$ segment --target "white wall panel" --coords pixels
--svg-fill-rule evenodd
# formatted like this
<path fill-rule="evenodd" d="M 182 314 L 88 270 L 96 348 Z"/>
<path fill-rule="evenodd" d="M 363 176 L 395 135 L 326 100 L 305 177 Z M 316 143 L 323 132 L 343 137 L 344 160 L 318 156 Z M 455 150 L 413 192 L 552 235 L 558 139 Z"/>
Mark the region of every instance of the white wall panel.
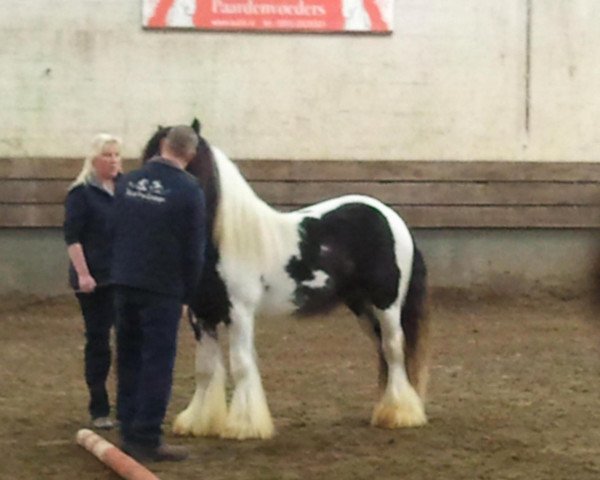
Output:
<path fill-rule="evenodd" d="M 3 0 L 0 21 L 0 111 L 0 156 L 82 156 L 93 133 L 106 129 L 124 137 L 126 156 L 136 155 L 157 124 L 185 122 L 197 114 L 204 123 L 206 136 L 235 157 L 319 159 L 596 160 L 599 137 L 594 124 L 600 109 L 600 95 L 596 92 L 600 50 L 600 1 L 591 0 L 396 0 L 395 31 L 391 36 L 217 33 L 213 32 L 161 32 L 141 30 L 141 2 L 116 0 Z M 525 130 L 527 17 L 528 3 L 532 5 L 530 131 Z"/>

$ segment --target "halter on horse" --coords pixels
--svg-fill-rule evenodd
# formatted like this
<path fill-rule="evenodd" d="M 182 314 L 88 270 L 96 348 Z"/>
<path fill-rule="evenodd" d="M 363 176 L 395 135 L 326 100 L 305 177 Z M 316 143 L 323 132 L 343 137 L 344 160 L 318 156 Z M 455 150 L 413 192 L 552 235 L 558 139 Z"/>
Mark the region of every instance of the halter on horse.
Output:
<path fill-rule="evenodd" d="M 274 429 L 257 365 L 254 344 L 254 319 L 256 315 L 322 313 L 342 302 L 355 314 L 363 328 L 374 341 L 379 355 L 379 377 L 382 395 L 372 414 L 372 425 L 385 428 L 411 427 L 426 423 L 423 401 L 427 380 L 426 348 L 428 324 L 426 313 L 426 272 L 424 262 L 405 223 L 393 210 L 374 198 L 357 195 L 338 197 L 289 213 L 278 212 L 257 197 L 231 160 L 217 148 L 209 145 L 200 135 L 200 126 L 196 119 L 192 125 L 201 139 L 196 156 L 187 169 L 198 178 L 206 194 L 209 239 L 205 267 L 195 298 L 190 304 L 196 338 L 196 390 L 187 408 L 179 414 L 174 425 L 174 433 L 241 439 L 272 437 Z M 230 340 L 230 366 L 234 387 L 229 409 L 226 402 L 226 370 L 217 336 L 217 325 L 222 322 L 228 325 Z M 144 161 L 158 153 L 160 142 L 170 129 L 162 127 L 149 141 L 144 152 Z"/>

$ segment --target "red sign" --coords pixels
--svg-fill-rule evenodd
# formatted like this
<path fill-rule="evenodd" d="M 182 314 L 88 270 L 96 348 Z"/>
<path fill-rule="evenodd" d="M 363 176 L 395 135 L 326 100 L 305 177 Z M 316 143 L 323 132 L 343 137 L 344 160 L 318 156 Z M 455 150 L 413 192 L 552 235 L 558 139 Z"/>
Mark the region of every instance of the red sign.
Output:
<path fill-rule="evenodd" d="M 143 27 L 154 29 L 175 28 L 187 28 L 207 30 L 253 30 L 276 31 L 353 32 L 392 32 L 393 0 L 143 0 Z"/>

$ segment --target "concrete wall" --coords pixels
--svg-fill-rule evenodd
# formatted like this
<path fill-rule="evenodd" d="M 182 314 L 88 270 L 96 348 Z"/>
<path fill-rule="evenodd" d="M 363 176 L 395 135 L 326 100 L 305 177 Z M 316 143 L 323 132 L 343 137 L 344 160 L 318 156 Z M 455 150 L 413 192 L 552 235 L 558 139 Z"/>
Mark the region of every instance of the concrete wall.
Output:
<path fill-rule="evenodd" d="M 68 258 L 62 232 L 58 229 L 0 229 L 0 295 L 57 295 L 69 292 L 67 271 L 68 267 Z"/>
<path fill-rule="evenodd" d="M 489 230 L 481 229 L 447 230 L 417 230 L 415 237 L 424 254 L 428 267 L 431 287 L 465 290 L 465 295 L 524 295 L 536 297 L 550 294 L 563 297 L 586 295 L 592 287 L 593 270 L 598 253 L 598 233 L 593 231 L 552 230 L 540 229 L 516 230 Z"/>
<path fill-rule="evenodd" d="M 105 129 L 124 136 L 126 156 L 136 156 L 155 125 L 187 121 L 196 114 L 205 124 L 205 136 L 234 157 L 322 159 L 403 159 L 598 160 L 600 134 L 594 123 L 600 116 L 600 97 L 597 93 L 600 49 L 600 2 L 593 0 L 396 0 L 394 34 L 390 36 L 164 32 L 144 31 L 141 27 L 141 2 L 117 0 L 3 0 L 0 18 L 0 58 L 4 73 L 0 77 L 0 156 L 82 156 L 94 132 Z"/>
<path fill-rule="evenodd" d="M 586 231 L 532 230 L 417 230 L 415 236 L 428 264 L 430 285 L 435 288 L 464 289 L 466 296 L 486 294 L 539 296 L 550 293 L 568 296 L 584 294 L 589 288 L 591 269 L 598 248 L 597 233 Z M 61 232 L 57 229 L 0 230 L 0 295 L 14 294 L 55 295 L 67 293 L 67 256 Z"/>

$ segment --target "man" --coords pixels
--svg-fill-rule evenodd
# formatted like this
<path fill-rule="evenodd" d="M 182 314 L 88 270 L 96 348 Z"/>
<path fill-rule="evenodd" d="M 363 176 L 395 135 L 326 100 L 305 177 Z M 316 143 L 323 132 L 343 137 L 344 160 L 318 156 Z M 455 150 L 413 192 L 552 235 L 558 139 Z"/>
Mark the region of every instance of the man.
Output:
<path fill-rule="evenodd" d="M 204 196 L 196 179 L 183 170 L 196 154 L 198 136 L 189 126 L 178 126 L 172 128 L 161 144 L 160 155 L 149 160 L 143 167 L 124 176 L 115 193 L 112 279 L 116 286 L 118 378 L 117 411 L 124 451 L 140 461 L 177 461 L 187 458 L 186 448 L 164 444 L 162 440 L 162 426 L 171 392 L 178 326 L 183 303 L 187 303 L 198 283 L 204 261 L 205 227 Z"/>

